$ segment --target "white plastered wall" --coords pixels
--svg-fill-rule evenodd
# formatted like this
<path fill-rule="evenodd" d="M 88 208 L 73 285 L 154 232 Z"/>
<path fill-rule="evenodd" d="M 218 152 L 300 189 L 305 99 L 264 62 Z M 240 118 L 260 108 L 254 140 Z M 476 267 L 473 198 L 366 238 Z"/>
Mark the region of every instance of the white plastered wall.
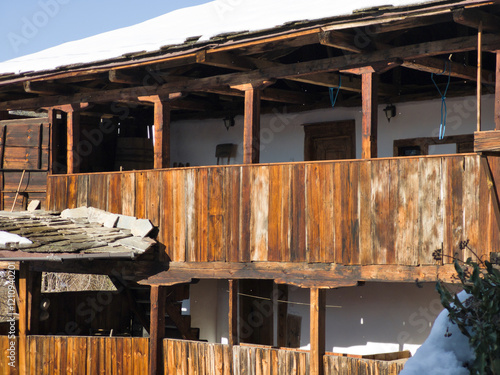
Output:
<path fill-rule="evenodd" d="M 425 340 L 436 317 L 442 309 L 438 294 L 433 283 L 421 284 L 419 288 L 415 283 L 367 283 L 361 286 L 327 290 L 326 327 L 326 351 L 353 354 L 373 354 L 406 350 L 414 352 Z M 191 286 L 191 311 L 193 326 L 201 329 L 201 338 L 209 341 L 227 344 L 228 332 L 228 283 L 224 280 L 201 280 L 199 283 Z M 309 289 L 305 289 L 289 286 L 288 313 L 302 317 L 300 345 L 302 349 L 308 349 L 310 344 L 309 329 Z M 255 299 L 256 305 L 263 301 Z M 263 309 L 262 313 L 266 315 L 267 309 Z"/>
<path fill-rule="evenodd" d="M 356 150 L 357 158 L 361 157 L 361 108 L 345 108 L 339 107 L 298 113 L 288 113 L 282 110 L 275 109 L 272 114 L 266 114 L 261 117 L 261 147 L 260 162 L 265 163 L 298 161 L 303 161 L 304 139 L 303 124 L 354 119 L 356 123 Z M 241 146 L 243 133 L 243 117 L 238 115 L 235 119 L 235 126 L 226 130 L 222 119 L 215 119 L 172 122 L 172 162 L 188 163 L 192 166 L 216 165 L 215 150 L 217 144 L 232 143 L 238 146 L 236 153 L 229 164 L 238 164 L 242 162 Z M 396 104 L 397 116 L 388 122 L 383 111 L 387 103 L 379 105 L 378 157 L 391 157 L 393 153 L 393 141 L 399 139 L 422 137 L 438 137 L 441 112 L 441 99 L 435 100 Z M 470 134 L 476 130 L 476 97 L 471 96 L 459 98 L 447 98 L 447 116 L 446 135 Z M 494 130 L 494 95 L 484 95 L 483 100 L 483 130 Z M 431 148 L 429 153 L 446 153 L 447 148 Z"/>

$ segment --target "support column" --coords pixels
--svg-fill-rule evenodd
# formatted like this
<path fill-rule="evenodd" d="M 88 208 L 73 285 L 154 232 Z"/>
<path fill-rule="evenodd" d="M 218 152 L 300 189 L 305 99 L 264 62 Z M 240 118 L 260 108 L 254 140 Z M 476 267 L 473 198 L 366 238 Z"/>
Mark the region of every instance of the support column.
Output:
<path fill-rule="evenodd" d="M 326 293 L 324 289 L 312 288 L 310 290 L 310 372 L 309 370 L 310 375 L 323 375 L 323 358 L 325 354 L 325 328 Z"/>
<path fill-rule="evenodd" d="M 245 90 L 245 102 L 244 125 L 243 148 L 243 164 L 252 164 L 259 163 L 260 157 L 260 123 L 261 91 L 258 89 L 252 87 L 252 88 Z"/>
<path fill-rule="evenodd" d="M 238 280 L 229 280 L 229 323 L 228 321 L 229 346 L 231 347 L 239 344 L 238 333 Z"/>
<path fill-rule="evenodd" d="M 482 118 L 481 120 L 482 110 L 482 35 L 483 31 L 482 20 L 479 24 L 478 37 L 477 63 L 477 131 L 481 131 L 481 126 Z"/>
<path fill-rule="evenodd" d="M 166 291 L 165 287 L 154 285 L 152 284 L 150 294 L 151 303 L 150 318 L 150 343 L 149 375 L 162 375 L 164 372 L 163 345 L 163 340 L 165 336 L 165 309 Z"/>
<path fill-rule="evenodd" d="M 262 82 L 257 82 L 233 86 L 230 87 L 245 92 L 244 124 L 243 147 L 243 164 L 257 164 L 260 160 L 260 123 L 261 101 L 261 90 L 262 90 L 275 82 L 272 81 L 260 81 Z"/>
<path fill-rule="evenodd" d="M 494 111 L 495 121 L 495 130 L 500 130 L 500 50 L 496 51 L 496 75 L 495 96 L 495 107 Z"/>
<path fill-rule="evenodd" d="M 50 139 L 49 162 L 49 174 L 53 174 L 57 173 L 58 167 L 58 163 L 57 163 L 59 146 L 58 144 L 59 124 L 57 120 L 57 111 L 53 108 L 48 108 L 48 115 L 50 127 Z"/>
<path fill-rule="evenodd" d="M 377 141 L 378 119 L 378 74 L 372 72 L 362 73 L 362 159 L 377 158 Z"/>
<path fill-rule="evenodd" d="M 166 101 L 159 100 L 154 102 L 154 137 L 155 135 L 154 144 L 154 169 L 169 168 L 170 166 L 170 131 L 171 105 Z"/>
<path fill-rule="evenodd" d="M 67 114 L 67 174 L 77 173 L 79 170 L 80 158 L 77 153 L 77 149 L 79 141 L 80 129 L 80 114 L 74 110 L 70 110 Z"/>
<path fill-rule="evenodd" d="M 278 284 L 277 287 L 278 291 L 277 296 L 278 294 L 277 323 L 277 347 L 287 347 L 287 336 L 288 328 L 287 330 L 288 310 L 288 303 L 278 301 L 288 301 L 288 285 L 282 284 Z"/>

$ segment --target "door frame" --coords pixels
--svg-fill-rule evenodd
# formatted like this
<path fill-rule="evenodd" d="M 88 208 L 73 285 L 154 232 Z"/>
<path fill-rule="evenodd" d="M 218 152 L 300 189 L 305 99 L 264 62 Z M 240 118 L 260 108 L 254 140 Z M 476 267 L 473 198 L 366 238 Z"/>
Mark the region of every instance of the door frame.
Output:
<path fill-rule="evenodd" d="M 351 138 L 351 154 L 347 159 L 356 159 L 356 145 L 355 141 L 356 137 L 355 124 L 355 120 L 344 120 L 342 121 L 334 121 L 303 124 L 305 134 L 304 145 L 304 161 L 312 161 L 313 150 L 314 146 L 314 141 L 319 138 L 347 136 Z"/>

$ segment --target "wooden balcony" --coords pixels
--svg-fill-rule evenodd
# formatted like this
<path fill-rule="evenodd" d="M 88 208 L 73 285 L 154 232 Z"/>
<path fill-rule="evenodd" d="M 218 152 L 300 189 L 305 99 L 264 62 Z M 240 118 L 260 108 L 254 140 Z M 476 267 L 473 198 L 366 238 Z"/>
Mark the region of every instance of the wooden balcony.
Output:
<path fill-rule="evenodd" d="M 463 260 L 472 255 L 469 251 L 460 249 L 460 243 L 467 240 L 480 257 L 489 259 L 490 253 L 500 251 L 498 201 L 493 176 L 499 176 L 498 157 L 482 157 L 474 153 L 448 156 L 225 166 L 91 174 L 53 175 L 48 178 L 48 207 L 54 211 L 84 205 L 97 207 L 116 213 L 150 219 L 159 229 L 159 241 L 164 244 L 166 258 L 181 271 L 198 267 L 200 275 L 227 277 L 250 277 L 249 267 L 263 276 L 282 277 L 285 268 L 295 265 L 295 272 L 300 273 L 299 262 L 310 271 L 308 276 L 333 277 L 331 271 L 349 270 L 350 276 L 360 279 L 370 278 L 364 274 L 352 274 L 364 270 L 377 273 L 375 279 L 402 280 L 409 281 L 419 277 L 419 272 L 405 273 L 407 269 L 429 266 L 435 279 L 437 266 L 450 264 L 454 255 Z M 435 252 L 443 252 L 442 260 L 436 260 Z M 387 268 L 379 269 L 371 266 L 383 266 Z M 343 266 L 360 266 L 351 269 Z"/>

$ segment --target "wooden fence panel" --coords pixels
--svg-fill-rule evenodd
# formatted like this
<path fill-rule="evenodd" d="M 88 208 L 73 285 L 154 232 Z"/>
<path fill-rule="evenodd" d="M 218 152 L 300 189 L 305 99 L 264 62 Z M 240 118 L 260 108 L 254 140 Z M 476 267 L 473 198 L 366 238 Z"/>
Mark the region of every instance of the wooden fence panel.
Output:
<path fill-rule="evenodd" d="M 97 207 L 152 220 L 160 228 L 159 241 L 165 244 L 167 256 L 176 262 L 248 262 L 252 261 L 334 263 L 349 265 L 434 265 L 453 262 L 450 258 L 458 249 L 459 241 L 470 240 L 471 247 L 486 255 L 498 237 L 496 232 L 485 238 L 480 235 L 480 222 L 486 222 L 490 231 L 497 225 L 490 179 L 481 164 L 481 155 L 450 155 L 450 156 L 299 163 L 191 168 L 149 171 L 49 177 L 51 209 L 58 210 L 86 203 Z M 440 248 L 446 256 L 442 261 L 436 261 L 432 254 Z M 493 158 L 491 163 L 496 172 L 499 163 Z M 471 254 L 463 252 L 460 257 L 465 258 Z"/>

